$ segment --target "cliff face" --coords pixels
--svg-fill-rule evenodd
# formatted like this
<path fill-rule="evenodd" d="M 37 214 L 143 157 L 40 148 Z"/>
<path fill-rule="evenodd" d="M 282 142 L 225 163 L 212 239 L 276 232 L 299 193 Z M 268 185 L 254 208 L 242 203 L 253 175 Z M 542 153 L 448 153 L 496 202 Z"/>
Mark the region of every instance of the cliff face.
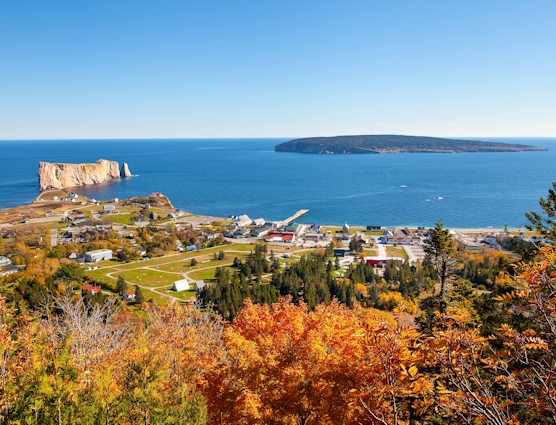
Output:
<path fill-rule="evenodd" d="M 50 188 L 55 188 L 59 189 L 67 187 L 95 184 L 104 182 L 113 179 L 120 178 L 120 170 L 118 162 L 99 159 L 96 163 L 88 164 L 70 164 L 56 163 L 40 162 L 38 172 L 40 191 Z M 125 165 L 126 171 L 129 172 L 126 163 Z"/>

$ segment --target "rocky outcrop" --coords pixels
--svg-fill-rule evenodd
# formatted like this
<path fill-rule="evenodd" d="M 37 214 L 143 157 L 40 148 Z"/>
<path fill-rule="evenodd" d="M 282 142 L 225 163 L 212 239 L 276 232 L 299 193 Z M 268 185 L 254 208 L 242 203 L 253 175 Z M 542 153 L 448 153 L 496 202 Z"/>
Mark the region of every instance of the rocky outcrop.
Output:
<path fill-rule="evenodd" d="M 121 174 L 118 162 L 100 159 L 96 163 L 74 164 L 56 163 L 40 162 L 38 172 L 40 191 L 50 188 L 54 188 L 59 189 L 69 187 L 94 184 L 105 182 L 114 179 L 120 178 Z M 122 173 L 124 170 L 130 174 L 129 169 L 125 163 L 122 167 Z"/>
<path fill-rule="evenodd" d="M 131 177 L 132 175 L 129 169 L 128 164 L 124 162 L 121 167 L 120 172 L 120 177 Z"/>

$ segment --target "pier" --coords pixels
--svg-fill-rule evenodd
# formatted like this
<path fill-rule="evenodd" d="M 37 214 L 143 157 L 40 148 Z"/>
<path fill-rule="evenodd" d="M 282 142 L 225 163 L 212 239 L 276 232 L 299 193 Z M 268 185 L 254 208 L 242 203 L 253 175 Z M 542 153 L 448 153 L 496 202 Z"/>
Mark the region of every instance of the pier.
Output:
<path fill-rule="evenodd" d="M 310 211 L 307 209 L 304 209 L 297 211 L 295 214 L 288 218 L 282 221 L 282 223 L 285 227 L 286 226 L 298 219 L 300 217 L 304 215 Z"/>

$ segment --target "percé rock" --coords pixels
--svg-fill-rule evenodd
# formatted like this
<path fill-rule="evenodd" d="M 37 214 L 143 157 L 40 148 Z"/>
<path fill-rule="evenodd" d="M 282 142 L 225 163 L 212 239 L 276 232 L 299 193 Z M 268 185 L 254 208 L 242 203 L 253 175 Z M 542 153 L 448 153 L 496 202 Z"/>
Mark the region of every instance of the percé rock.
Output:
<path fill-rule="evenodd" d="M 128 164 L 124 162 L 121 167 L 120 172 L 120 177 L 131 177 L 132 175 L 129 169 Z"/>
<path fill-rule="evenodd" d="M 59 189 L 69 187 L 95 184 L 105 182 L 113 179 L 117 179 L 121 177 L 119 162 L 100 159 L 95 163 L 74 164 L 56 163 L 40 162 L 38 172 L 40 191 L 52 188 Z M 125 171 L 130 171 L 125 163 Z"/>

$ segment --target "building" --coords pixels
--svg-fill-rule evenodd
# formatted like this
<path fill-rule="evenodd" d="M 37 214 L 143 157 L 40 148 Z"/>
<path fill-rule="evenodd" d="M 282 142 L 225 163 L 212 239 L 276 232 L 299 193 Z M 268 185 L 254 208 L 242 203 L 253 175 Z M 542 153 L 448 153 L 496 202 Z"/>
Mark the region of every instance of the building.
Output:
<path fill-rule="evenodd" d="M 295 240 L 295 235 L 291 233 L 280 233 L 276 232 L 274 233 L 268 234 L 265 238 L 267 242 L 274 242 L 289 243 L 293 243 Z"/>
<path fill-rule="evenodd" d="M 342 228 L 342 233 L 346 233 L 347 235 L 349 232 L 349 228 L 350 230 L 348 223 L 347 225 L 347 221 Z"/>
<path fill-rule="evenodd" d="M 0 256 L 0 267 L 2 267 L 7 266 L 12 264 L 11 260 L 8 258 L 4 256 Z"/>
<path fill-rule="evenodd" d="M 263 224 L 265 225 L 255 227 L 251 230 L 251 234 L 255 237 L 261 237 L 266 235 L 272 230 L 272 226 L 269 224 Z"/>
<path fill-rule="evenodd" d="M 315 233 L 308 233 L 305 235 L 305 239 L 308 241 L 313 241 L 318 242 L 320 237 L 320 235 Z"/>
<path fill-rule="evenodd" d="M 85 261 L 88 262 L 95 262 L 103 260 L 109 260 L 113 258 L 112 255 L 112 251 L 108 249 L 98 249 L 100 250 L 96 250 L 90 251 L 85 253 Z"/>
<path fill-rule="evenodd" d="M 16 273 L 20 271 L 20 267 L 19 266 L 11 265 L 6 265 L 0 272 L 0 276 L 7 276 Z"/>
<path fill-rule="evenodd" d="M 190 286 L 189 282 L 187 278 L 185 278 L 174 282 L 172 289 L 174 291 L 178 292 L 190 290 Z"/>
<path fill-rule="evenodd" d="M 194 289 L 196 292 L 200 292 L 207 284 L 203 281 L 205 280 L 200 280 L 195 282 Z"/>
<path fill-rule="evenodd" d="M 238 226 L 246 226 L 251 224 L 252 222 L 252 220 L 246 215 L 240 215 L 234 219 L 234 223 Z"/>
<path fill-rule="evenodd" d="M 125 301 L 134 301 L 136 296 L 134 291 L 128 291 L 130 292 L 125 292 L 122 296 L 122 300 Z"/>
<path fill-rule="evenodd" d="M 412 236 L 410 236 L 404 232 L 397 229 L 390 228 L 392 229 L 387 229 L 384 233 L 384 239 L 387 244 L 410 245 L 412 242 Z"/>
<path fill-rule="evenodd" d="M 81 289 L 83 293 L 87 292 L 91 294 L 92 295 L 94 295 L 100 292 L 101 291 L 101 287 L 100 286 L 92 285 L 86 285 L 81 288 Z"/>
<path fill-rule="evenodd" d="M 252 222 L 253 225 L 258 226 L 263 226 L 265 224 L 265 220 L 262 218 L 257 218 L 259 219 L 254 219 Z"/>
<path fill-rule="evenodd" d="M 108 204 L 103 206 L 103 212 L 108 213 L 115 213 L 116 211 L 116 206 L 112 204 Z"/>
<path fill-rule="evenodd" d="M 349 252 L 349 248 L 334 248 L 334 256 L 339 257 L 345 257 Z"/>
<path fill-rule="evenodd" d="M 358 232 L 355 236 L 355 240 L 363 244 L 368 244 L 372 242 L 372 239 L 367 235 Z"/>
<path fill-rule="evenodd" d="M 401 258 L 397 257 L 387 257 L 375 256 L 373 257 L 366 257 L 365 260 L 366 264 L 369 265 L 376 267 L 384 267 L 388 261 L 392 261 L 402 263 L 405 261 Z"/>

